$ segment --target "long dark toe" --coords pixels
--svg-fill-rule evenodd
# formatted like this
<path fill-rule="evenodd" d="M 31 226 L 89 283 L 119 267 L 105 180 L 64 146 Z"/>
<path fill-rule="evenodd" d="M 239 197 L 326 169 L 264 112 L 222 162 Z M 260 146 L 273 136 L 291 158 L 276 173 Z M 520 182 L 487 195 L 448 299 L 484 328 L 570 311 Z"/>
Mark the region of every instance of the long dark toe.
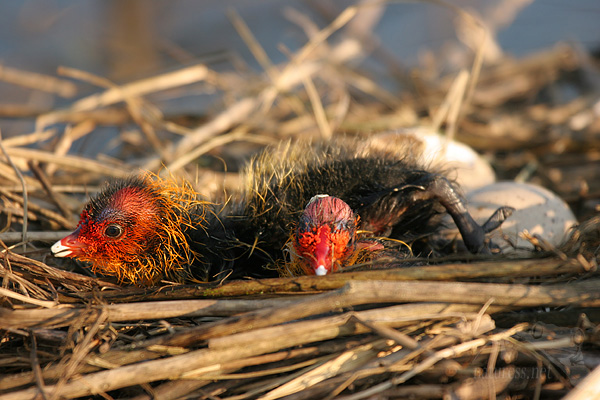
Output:
<path fill-rule="evenodd" d="M 498 228 L 506 219 L 510 217 L 515 210 L 513 207 L 505 206 L 497 209 L 490 217 L 482 226 L 484 233 L 488 233 Z"/>

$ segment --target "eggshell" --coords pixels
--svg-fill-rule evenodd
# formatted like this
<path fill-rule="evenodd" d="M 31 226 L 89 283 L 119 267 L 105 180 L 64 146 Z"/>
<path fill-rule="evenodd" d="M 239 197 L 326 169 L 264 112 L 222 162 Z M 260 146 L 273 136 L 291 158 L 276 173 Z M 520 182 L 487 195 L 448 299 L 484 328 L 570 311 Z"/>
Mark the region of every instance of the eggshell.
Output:
<path fill-rule="evenodd" d="M 510 206 L 516 209 L 513 213 L 499 228 L 488 234 L 494 244 L 500 247 L 503 253 L 529 252 L 535 247 L 527 240 L 519 235 L 525 231 L 532 235 L 537 235 L 553 246 L 558 246 L 563 243 L 571 227 L 577 223 L 575 216 L 564 201 L 555 194 L 545 188 L 530 184 L 511 182 L 499 182 L 472 191 L 467 194 L 468 210 L 476 221 L 482 225 L 500 206 Z"/>
<path fill-rule="evenodd" d="M 451 179 L 455 180 L 465 192 L 495 182 L 495 174 L 489 163 L 470 147 L 462 143 L 447 138 L 425 127 L 403 129 L 392 132 L 385 132 L 372 136 L 367 144 L 369 148 L 390 153 L 396 151 L 400 153 L 409 149 L 420 153 L 419 157 L 425 164 L 441 170 Z M 407 141 L 411 143 L 407 145 Z"/>

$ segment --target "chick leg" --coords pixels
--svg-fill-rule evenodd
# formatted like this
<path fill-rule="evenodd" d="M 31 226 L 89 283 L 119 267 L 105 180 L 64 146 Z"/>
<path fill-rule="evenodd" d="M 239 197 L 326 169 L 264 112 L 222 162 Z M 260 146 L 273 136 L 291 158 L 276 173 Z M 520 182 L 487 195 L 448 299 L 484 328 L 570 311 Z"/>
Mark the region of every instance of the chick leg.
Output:
<path fill-rule="evenodd" d="M 485 245 L 485 234 L 490 232 L 498 227 L 511 215 L 514 210 L 512 207 L 501 207 L 495 211 L 489 219 L 481 226 L 475 221 L 469 213 L 463 201 L 447 179 L 442 176 L 433 174 L 428 177 L 428 181 L 421 186 L 421 190 L 413 191 L 412 196 L 415 201 L 422 200 L 437 200 L 442 204 L 453 219 L 460 232 L 466 247 L 470 252 L 475 253 L 489 254 L 490 250 Z"/>

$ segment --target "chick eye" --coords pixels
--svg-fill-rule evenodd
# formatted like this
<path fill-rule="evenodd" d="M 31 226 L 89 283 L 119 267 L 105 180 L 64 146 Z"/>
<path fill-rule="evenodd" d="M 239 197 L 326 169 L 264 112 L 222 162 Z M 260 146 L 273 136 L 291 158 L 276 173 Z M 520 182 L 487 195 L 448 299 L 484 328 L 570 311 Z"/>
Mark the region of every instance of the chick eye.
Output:
<path fill-rule="evenodd" d="M 116 224 L 112 224 L 107 226 L 104 232 L 105 236 L 112 238 L 116 238 L 120 237 L 123 233 L 123 228 L 120 226 Z"/>

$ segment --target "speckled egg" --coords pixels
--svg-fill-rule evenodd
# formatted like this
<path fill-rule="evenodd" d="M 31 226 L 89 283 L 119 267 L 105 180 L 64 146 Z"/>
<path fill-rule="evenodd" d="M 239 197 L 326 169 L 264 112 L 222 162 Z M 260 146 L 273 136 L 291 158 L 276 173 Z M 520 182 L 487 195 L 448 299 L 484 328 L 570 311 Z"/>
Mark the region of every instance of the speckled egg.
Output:
<path fill-rule="evenodd" d="M 496 209 L 502 206 L 510 206 L 516 209 L 512 215 L 497 229 L 488 235 L 496 245 L 500 247 L 505 254 L 523 251 L 528 252 L 534 248 L 533 244 L 523 237 L 523 232 L 528 232 L 532 236 L 538 236 L 551 245 L 558 246 L 563 243 L 571 227 L 577 223 L 576 218 L 566 203 L 554 193 L 542 187 L 531 184 L 512 182 L 499 182 L 472 191 L 467 194 L 468 210 L 478 223 L 483 224 Z"/>
<path fill-rule="evenodd" d="M 406 141 L 410 142 L 410 150 L 420 152 L 420 158 L 427 164 L 445 171 L 447 176 L 457 182 L 464 192 L 496 182 L 495 174 L 489 163 L 470 147 L 462 143 L 451 140 L 425 127 L 401 129 L 397 131 L 380 133 L 373 136 L 367 142 L 368 147 L 389 153 L 405 151 L 407 147 Z"/>

